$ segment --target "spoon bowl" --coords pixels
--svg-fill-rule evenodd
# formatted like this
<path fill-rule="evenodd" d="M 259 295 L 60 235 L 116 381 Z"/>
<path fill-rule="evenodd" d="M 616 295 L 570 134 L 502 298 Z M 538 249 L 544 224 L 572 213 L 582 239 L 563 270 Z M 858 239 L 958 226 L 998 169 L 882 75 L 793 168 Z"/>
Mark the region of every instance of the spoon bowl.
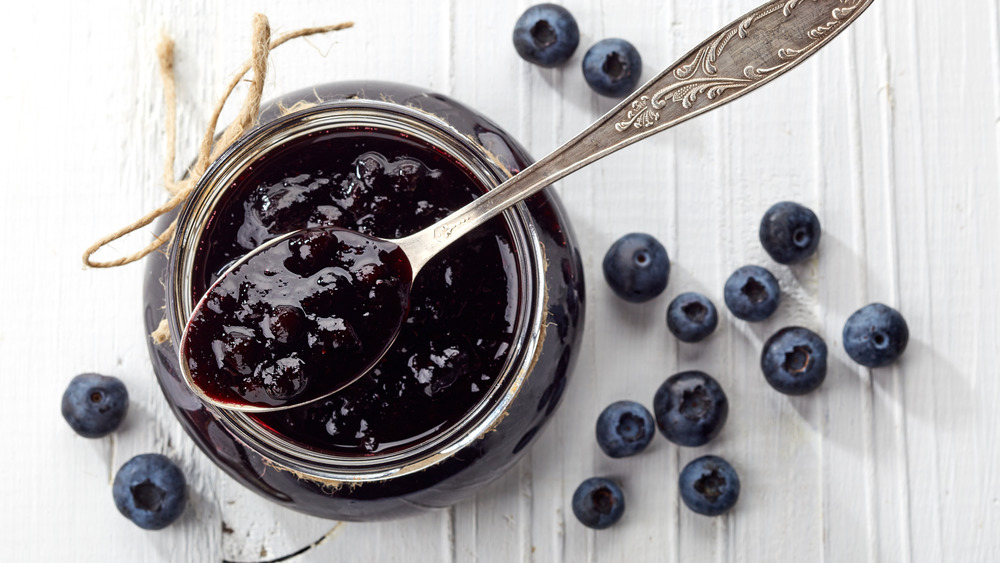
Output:
<path fill-rule="evenodd" d="M 390 348 L 407 316 L 413 275 L 406 255 L 397 244 L 340 228 L 318 227 L 291 232 L 266 242 L 228 268 L 197 303 L 184 330 L 180 347 L 181 369 L 186 382 L 199 397 L 220 407 L 252 412 L 279 410 L 318 400 L 342 389 L 370 370 Z"/>

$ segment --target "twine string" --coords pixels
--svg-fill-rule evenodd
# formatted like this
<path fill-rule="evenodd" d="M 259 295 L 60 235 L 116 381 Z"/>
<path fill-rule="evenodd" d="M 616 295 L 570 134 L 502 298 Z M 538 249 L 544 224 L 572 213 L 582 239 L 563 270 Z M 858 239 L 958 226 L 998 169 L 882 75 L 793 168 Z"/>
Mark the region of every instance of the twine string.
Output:
<path fill-rule="evenodd" d="M 176 230 L 176 219 L 148 245 L 139 251 L 108 261 L 93 260 L 93 255 L 104 246 L 148 225 L 161 216 L 174 210 L 187 199 L 213 160 L 256 124 L 259 113 L 263 87 L 268 68 L 267 61 L 270 51 L 292 39 L 350 28 L 354 23 L 348 22 L 325 26 L 305 28 L 283 34 L 272 40 L 269 22 L 265 16 L 258 14 L 253 17 L 252 56 L 236 73 L 215 107 L 199 147 L 197 158 L 184 179 L 177 181 L 173 173 L 176 157 L 176 85 L 174 71 L 174 41 L 167 36 L 163 37 L 157 49 L 161 79 L 164 87 L 167 155 L 163 175 L 164 187 L 171 195 L 169 200 L 130 224 L 100 239 L 86 249 L 83 255 L 84 265 L 96 268 L 110 268 L 134 262 L 146 256 L 172 240 Z M 237 117 L 226 129 L 218 140 L 214 141 L 215 131 L 222 111 L 236 87 L 252 68 L 253 73 L 248 92 Z"/>

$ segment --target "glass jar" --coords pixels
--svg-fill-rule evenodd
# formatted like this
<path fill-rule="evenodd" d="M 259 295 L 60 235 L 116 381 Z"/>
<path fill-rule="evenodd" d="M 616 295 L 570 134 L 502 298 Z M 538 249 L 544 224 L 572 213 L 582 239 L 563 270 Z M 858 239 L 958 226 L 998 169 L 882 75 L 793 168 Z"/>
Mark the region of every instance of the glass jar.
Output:
<path fill-rule="evenodd" d="M 332 84 L 292 93 L 262 108 L 260 126 L 239 140 L 212 165 L 178 216 L 177 231 L 168 253 L 150 255 L 145 286 L 145 329 L 151 333 L 166 316 L 172 338 L 161 344 L 150 342 L 150 354 L 160 386 L 182 425 L 211 460 L 248 488 L 280 504 L 321 517 L 346 520 L 394 518 L 454 504 L 500 476 L 519 459 L 558 406 L 575 359 L 583 322 L 583 281 L 581 260 L 564 211 L 550 189 L 538 193 L 465 238 L 436 259 L 420 274 L 406 330 L 374 373 L 331 399 L 274 414 L 253 416 L 204 405 L 185 385 L 178 369 L 177 342 L 194 303 L 224 265 L 280 231 L 333 222 L 385 237 L 402 236 L 432 223 L 453 207 L 498 184 L 531 163 L 524 149 L 487 118 L 446 97 L 395 83 L 357 82 Z"/>

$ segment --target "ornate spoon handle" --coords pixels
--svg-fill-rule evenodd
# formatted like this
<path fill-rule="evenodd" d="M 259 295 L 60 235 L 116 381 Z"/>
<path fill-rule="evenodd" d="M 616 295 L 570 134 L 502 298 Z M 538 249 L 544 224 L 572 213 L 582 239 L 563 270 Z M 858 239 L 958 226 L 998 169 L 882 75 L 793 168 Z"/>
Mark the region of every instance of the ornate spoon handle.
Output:
<path fill-rule="evenodd" d="M 775 0 L 762 5 L 711 36 L 672 66 L 662 72 L 585 130 L 549 155 L 429 229 L 399 241 L 409 255 L 416 271 L 423 263 L 422 255 L 429 256 L 508 207 L 563 177 L 607 155 L 642 139 L 725 104 L 762 86 L 793 68 L 822 47 L 860 16 L 874 0 Z"/>

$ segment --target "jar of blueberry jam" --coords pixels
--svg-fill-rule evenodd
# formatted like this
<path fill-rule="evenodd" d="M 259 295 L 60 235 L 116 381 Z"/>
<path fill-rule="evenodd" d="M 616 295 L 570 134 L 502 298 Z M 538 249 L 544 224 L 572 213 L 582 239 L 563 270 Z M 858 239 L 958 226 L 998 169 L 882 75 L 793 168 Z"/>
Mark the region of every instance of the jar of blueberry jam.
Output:
<path fill-rule="evenodd" d="M 278 503 L 317 516 L 351 521 L 399 517 L 454 504 L 500 476 L 518 460 L 557 407 L 574 363 L 583 323 L 583 281 L 580 257 L 563 210 L 551 190 L 542 191 L 459 240 L 425 266 L 413 285 L 409 314 L 391 350 L 363 378 L 330 397 L 282 411 L 252 415 L 203 404 L 185 384 L 178 368 L 178 341 L 194 305 L 227 267 L 267 240 L 301 228 L 334 225 L 385 238 L 399 238 L 428 226 L 530 164 L 526 151 L 487 118 L 446 97 L 396 83 L 333 83 L 290 94 L 263 108 L 259 125 L 216 160 L 176 218 L 178 227 L 168 252 L 150 256 L 145 286 L 145 329 L 151 333 L 166 316 L 172 338 L 161 344 L 150 342 L 150 353 L 161 388 L 186 431 L 216 464 L 250 489 Z M 278 342 L 294 353 L 321 353 L 324 343 L 298 329 L 300 310 L 262 317 L 261 329 L 277 331 Z M 221 343 L 220 361 L 229 369 L 240 370 L 260 351 L 239 338 Z"/>

